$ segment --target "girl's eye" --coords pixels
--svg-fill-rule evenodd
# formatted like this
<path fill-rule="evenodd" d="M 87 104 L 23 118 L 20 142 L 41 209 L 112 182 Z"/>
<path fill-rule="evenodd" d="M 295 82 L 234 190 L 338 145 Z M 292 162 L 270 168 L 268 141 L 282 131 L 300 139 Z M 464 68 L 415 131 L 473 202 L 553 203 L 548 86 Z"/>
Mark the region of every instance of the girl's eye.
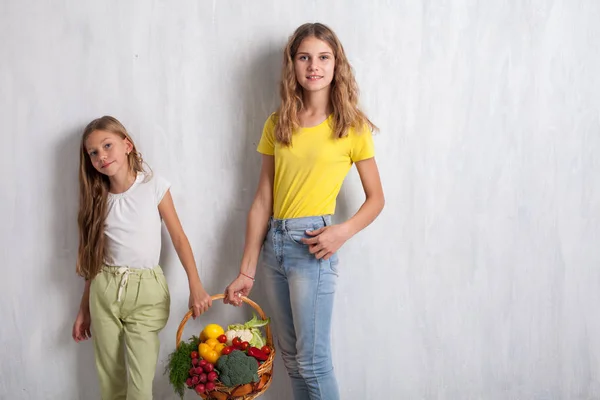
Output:
<path fill-rule="evenodd" d="M 321 58 L 323 60 L 329 59 L 329 56 L 325 55 L 322 55 Z"/>
<path fill-rule="evenodd" d="M 106 149 L 110 148 L 111 144 L 110 143 L 106 143 L 108 144 L 105 144 L 105 148 L 108 148 Z"/>
<path fill-rule="evenodd" d="M 304 55 L 303 55 L 299 57 L 300 58 L 298 59 L 303 61 L 308 59 L 308 57 Z"/>
<path fill-rule="evenodd" d="M 94 157 L 97 153 L 96 151 L 93 151 L 89 153 L 90 157 Z"/>

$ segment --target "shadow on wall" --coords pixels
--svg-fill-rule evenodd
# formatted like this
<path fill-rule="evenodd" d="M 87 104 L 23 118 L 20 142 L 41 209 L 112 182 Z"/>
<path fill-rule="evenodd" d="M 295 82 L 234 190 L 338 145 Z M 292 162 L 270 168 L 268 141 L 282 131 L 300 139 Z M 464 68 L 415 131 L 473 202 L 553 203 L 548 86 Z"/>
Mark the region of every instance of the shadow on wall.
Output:
<path fill-rule="evenodd" d="M 234 187 L 237 192 L 231 198 L 231 203 L 226 209 L 232 211 L 227 214 L 221 232 L 221 236 L 219 252 L 223 265 L 238 269 L 243 253 L 247 214 L 253 201 L 258 182 L 261 165 L 261 156 L 256 150 L 266 120 L 279 104 L 279 83 L 281 71 L 281 43 L 267 44 L 253 52 L 250 68 L 242 68 L 237 80 L 242 98 L 241 113 L 243 114 L 244 130 L 241 136 L 244 145 L 239 147 L 241 153 L 234 156 L 236 174 Z M 291 398 L 290 384 L 279 354 L 275 360 L 273 383 L 261 398 L 270 399 L 282 399 Z M 259 262 L 255 283 L 250 297 L 259 304 L 266 314 L 270 316 L 270 309 L 263 286 L 262 269 Z M 235 272 L 229 269 L 219 269 L 218 281 L 229 283 L 235 276 Z M 252 310 L 245 304 L 245 311 L 249 317 Z"/>
<path fill-rule="evenodd" d="M 66 305 L 64 313 L 55 313 L 63 319 L 55 322 L 59 329 L 55 342 L 58 352 L 68 354 L 75 354 L 75 364 L 72 373 L 76 380 L 71 388 L 65 388 L 65 393 L 77 393 L 77 398 L 99 398 L 99 390 L 96 375 L 93 348 L 91 340 L 76 344 L 71 337 L 72 325 L 76 317 L 82 294 L 84 285 L 83 279 L 76 275 L 75 270 L 78 242 L 77 221 L 78 201 L 78 178 L 80 137 L 85 125 L 68 129 L 62 136 L 55 150 L 56 155 L 53 176 L 55 180 L 50 201 L 53 218 L 48 237 L 52 238 L 52 248 L 55 252 L 51 258 L 51 265 L 43 270 L 49 274 L 45 277 L 58 297 L 62 297 Z"/>

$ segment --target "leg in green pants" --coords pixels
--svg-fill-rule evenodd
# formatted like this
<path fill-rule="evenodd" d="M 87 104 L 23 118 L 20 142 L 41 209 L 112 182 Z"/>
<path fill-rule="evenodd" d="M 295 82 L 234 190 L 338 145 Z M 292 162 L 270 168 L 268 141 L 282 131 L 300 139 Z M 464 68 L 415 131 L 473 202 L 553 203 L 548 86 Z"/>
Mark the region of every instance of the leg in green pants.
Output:
<path fill-rule="evenodd" d="M 106 267 L 92 282 L 90 290 L 90 307 L 96 363 L 103 400 L 152 400 L 152 387 L 159 350 L 158 334 L 165 326 L 169 316 L 170 298 L 167 284 L 161 268 L 157 266 L 151 270 L 145 270 L 113 267 Z M 125 352 L 127 356 L 127 369 L 125 362 Z"/>

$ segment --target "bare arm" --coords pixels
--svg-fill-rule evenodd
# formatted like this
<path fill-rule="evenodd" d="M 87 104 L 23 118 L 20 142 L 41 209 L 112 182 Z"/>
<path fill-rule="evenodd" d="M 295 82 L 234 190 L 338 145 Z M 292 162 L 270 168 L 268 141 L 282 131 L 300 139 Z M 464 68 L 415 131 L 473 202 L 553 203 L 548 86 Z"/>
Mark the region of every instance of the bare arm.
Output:
<path fill-rule="evenodd" d="M 90 288 L 91 280 L 85 280 L 84 290 L 82 296 L 82 297 L 80 305 L 80 310 L 88 311 L 89 313 L 89 302 Z"/>
<path fill-rule="evenodd" d="M 370 158 L 356 163 L 356 167 L 358 171 L 366 198 L 364 202 L 355 215 L 342 224 L 348 232 L 349 238 L 355 235 L 373 222 L 383 209 L 385 202 L 384 195 L 377 165 L 374 158 Z"/>
<path fill-rule="evenodd" d="M 90 286 L 91 280 L 86 280 L 82 296 L 78 313 L 72 329 L 72 335 L 73 339 L 77 342 L 83 341 L 89 339 L 91 336 L 91 320 L 90 315 L 89 304 Z"/>
<path fill-rule="evenodd" d="M 359 210 L 349 219 L 341 224 L 321 228 L 307 233 L 313 237 L 307 239 L 303 237 L 302 241 L 309 246 L 309 251 L 319 258 L 329 259 L 346 241 L 373 222 L 383 209 L 385 202 L 383 191 L 376 162 L 374 158 L 370 158 L 356 163 L 356 166 L 359 173 L 366 198 Z"/>
<path fill-rule="evenodd" d="M 211 306 L 212 302 L 209 295 L 206 292 L 203 287 L 197 271 L 196 264 L 189 241 L 183 229 L 175 209 L 175 207 L 169 189 L 165 194 L 158 207 L 159 212 L 165 223 L 175 249 L 187 275 L 190 289 L 190 302 L 189 307 L 193 309 L 195 318 Z"/>
<path fill-rule="evenodd" d="M 254 276 L 260 252 L 267 230 L 267 225 L 273 209 L 273 190 L 274 168 L 274 156 L 263 155 L 262 164 L 258 187 L 256 192 L 255 197 L 247 218 L 246 237 L 243 257 L 241 264 L 240 271 L 251 276 Z"/>
<path fill-rule="evenodd" d="M 258 186 L 252 205 L 248 214 L 247 221 L 244 251 L 240 267 L 240 274 L 226 289 L 226 303 L 235 304 L 239 305 L 239 300 L 235 298 L 236 294 L 248 295 L 253 285 L 253 281 L 250 277 L 254 277 L 256 272 L 256 268 L 262 246 L 268 227 L 268 222 L 273 210 L 274 156 L 262 155 L 262 164 Z"/>

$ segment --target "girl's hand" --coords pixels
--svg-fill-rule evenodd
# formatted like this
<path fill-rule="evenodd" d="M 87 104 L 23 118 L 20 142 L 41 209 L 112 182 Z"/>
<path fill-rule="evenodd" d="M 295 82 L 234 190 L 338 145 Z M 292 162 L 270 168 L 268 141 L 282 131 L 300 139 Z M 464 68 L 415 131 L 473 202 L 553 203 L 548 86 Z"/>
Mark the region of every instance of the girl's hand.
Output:
<path fill-rule="evenodd" d="M 199 316 L 206 311 L 212 306 L 212 301 L 211 297 L 204 289 L 201 284 L 196 284 L 190 287 L 190 293 L 188 307 L 190 309 L 192 309 L 194 319 Z"/>
<path fill-rule="evenodd" d="M 242 303 L 241 296 L 248 296 L 253 286 L 254 281 L 247 277 L 240 274 L 226 289 L 225 292 L 224 304 L 230 304 L 236 306 L 240 306 Z"/>
<path fill-rule="evenodd" d="M 72 336 L 75 342 L 80 342 L 91 338 L 91 319 L 89 309 L 85 310 L 80 309 L 73 325 L 72 332 Z"/>
<path fill-rule="evenodd" d="M 309 249 L 310 253 L 314 254 L 317 259 L 323 259 L 327 260 L 349 239 L 350 235 L 343 225 L 336 225 L 326 226 L 313 231 L 306 231 L 307 234 L 314 237 L 308 238 L 302 238 L 301 241 L 305 244 L 309 245 Z"/>

